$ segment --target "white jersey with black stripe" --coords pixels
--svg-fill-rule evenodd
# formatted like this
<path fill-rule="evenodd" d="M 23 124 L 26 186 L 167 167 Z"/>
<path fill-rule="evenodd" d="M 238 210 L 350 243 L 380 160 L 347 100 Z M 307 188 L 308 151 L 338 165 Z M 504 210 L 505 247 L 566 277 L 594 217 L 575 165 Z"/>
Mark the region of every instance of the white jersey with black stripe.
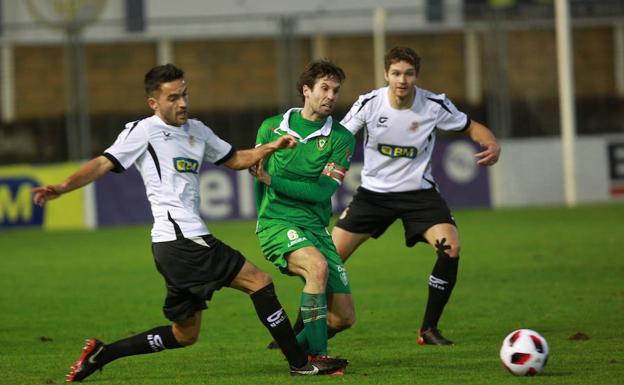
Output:
<path fill-rule="evenodd" d="M 105 150 L 104 155 L 115 164 L 114 172 L 122 172 L 134 164 L 142 176 L 154 219 L 154 223 L 151 234 L 153 242 L 162 242 L 205 235 L 209 233 L 207 228 L 199 213 L 199 170 L 204 160 L 218 164 L 228 159 L 233 152 L 232 146 L 218 137 L 211 129 L 198 120 L 190 119 L 182 126 L 172 126 L 163 122 L 157 115 L 145 119 L 128 123 L 112 146 Z"/>
<path fill-rule="evenodd" d="M 388 87 L 382 87 L 360 97 L 340 123 L 355 135 L 360 129 L 365 128 L 364 143 L 364 166 L 361 173 L 362 187 L 375 192 L 398 192 L 437 188 L 431 172 L 431 159 L 435 142 L 435 130 L 454 131 L 461 131 L 468 128 L 470 121 L 466 114 L 458 110 L 444 94 L 436 94 L 416 87 L 414 101 L 410 109 L 398 110 L 391 106 L 388 94 Z"/>

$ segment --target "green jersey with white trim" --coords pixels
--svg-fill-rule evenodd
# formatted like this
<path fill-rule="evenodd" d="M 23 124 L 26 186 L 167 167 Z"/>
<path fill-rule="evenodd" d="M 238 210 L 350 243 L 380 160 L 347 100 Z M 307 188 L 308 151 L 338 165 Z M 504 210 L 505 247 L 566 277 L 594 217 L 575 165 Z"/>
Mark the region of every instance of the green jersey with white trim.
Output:
<path fill-rule="evenodd" d="M 289 134 L 297 138 L 297 144 L 295 148 L 277 151 L 265 160 L 264 166 L 267 173 L 272 176 L 271 186 L 256 181 L 256 199 L 258 210 L 258 232 L 271 221 L 287 222 L 308 228 L 323 228 L 327 226 L 332 212 L 331 197 L 341 183 L 350 166 L 356 140 L 349 131 L 329 116 L 325 121 L 317 122 L 307 120 L 302 117 L 299 109 L 291 109 L 284 114 L 265 119 L 258 132 L 256 145 L 261 145 L 272 141 L 285 134 Z"/>

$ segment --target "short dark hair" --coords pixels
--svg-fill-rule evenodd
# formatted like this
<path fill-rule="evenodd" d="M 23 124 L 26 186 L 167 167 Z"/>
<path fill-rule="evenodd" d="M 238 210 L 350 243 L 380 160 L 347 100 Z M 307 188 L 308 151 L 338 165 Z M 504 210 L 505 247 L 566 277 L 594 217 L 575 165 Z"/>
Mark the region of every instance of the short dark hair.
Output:
<path fill-rule="evenodd" d="M 388 72 L 390 65 L 402 61 L 404 61 L 414 66 L 417 74 L 419 73 L 420 69 L 420 62 L 421 58 L 414 50 L 408 47 L 397 46 L 390 49 L 386 54 L 384 58 L 385 71 Z"/>
<path fill-rule="evenodd" d="M 145 91 L 148 96 L 152 94 L 160 89 L 161 84 L 184 78 L 184 71 L 172 64 L 166 64 L 154 67 L 147 72 L 144 78 L 144 85 Z"/>
<path fill-rule="evenodd" d="M 297 89 L 302 98 L 304 98 L 303 93 L 303 86 L 306 85 L 312 89 L 317 80 L 327 76 L 332 77 L 342 83 L 346 77 L 344 71 L 334 63 L 325 59 L 314 61 L 306 65 L 306 66 L 301 74 L 297 83 Z"/>

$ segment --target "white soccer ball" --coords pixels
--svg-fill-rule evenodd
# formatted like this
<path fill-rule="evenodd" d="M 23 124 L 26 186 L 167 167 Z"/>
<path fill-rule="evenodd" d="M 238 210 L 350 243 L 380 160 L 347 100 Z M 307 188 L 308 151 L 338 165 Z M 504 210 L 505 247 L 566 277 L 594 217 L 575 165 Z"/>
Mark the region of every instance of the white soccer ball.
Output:
<path fill-rule="evenodd" d="M 540 372 L 546 364 L 549 356 L 549 349 L 546 339 L 534 330 L 526 329 L 520 329 L 514 331 L 507 335 L 503 341 L 500 351 L 500 357 L 503 364 L 510 373 L 519 376 L 534 376 Z"/>

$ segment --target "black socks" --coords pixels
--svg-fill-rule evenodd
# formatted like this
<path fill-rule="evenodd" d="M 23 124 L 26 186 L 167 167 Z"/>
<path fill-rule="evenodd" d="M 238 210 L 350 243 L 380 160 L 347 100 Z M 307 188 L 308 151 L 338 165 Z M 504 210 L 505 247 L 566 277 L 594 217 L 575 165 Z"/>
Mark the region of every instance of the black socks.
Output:
<path fill-rule="evenodd" d="M 138 334 L 134 336 L 120 340 L 105 346 L 105 350 L 102 353 L 102 363 L 103 365 L 121 357 L 158 352 L 167 349 L 173 349 L 182 347 L 174 337 L 171 324 L 168 326 L 160 326 Z"/>
<path fill-rule="evenodd" d="M 423 329 L 432 328 L 437 328 L 437 325 L 445 306 L 449 299 L 455 285 L 457 278 L 459 256 L 455 257 L 450 257 L 446 251 L 451 247 L 445 244 L 446 238 L 436 241 L 437 256 L 438 257 L 431 274 L 429 278 L 429 294 L 428 301 L 422 327 Z"/>
<path fill-rule="evenodd" d="M 273 283 L 272 283 L 250 295 L 258 316 L 270 333 L 284 354 L 291 367 L 303 367 L 307 362 L 307 357 L 298 344 L 294 333 L 291 327 L 290 322 L 286 314 L 277 298 Z"/>

